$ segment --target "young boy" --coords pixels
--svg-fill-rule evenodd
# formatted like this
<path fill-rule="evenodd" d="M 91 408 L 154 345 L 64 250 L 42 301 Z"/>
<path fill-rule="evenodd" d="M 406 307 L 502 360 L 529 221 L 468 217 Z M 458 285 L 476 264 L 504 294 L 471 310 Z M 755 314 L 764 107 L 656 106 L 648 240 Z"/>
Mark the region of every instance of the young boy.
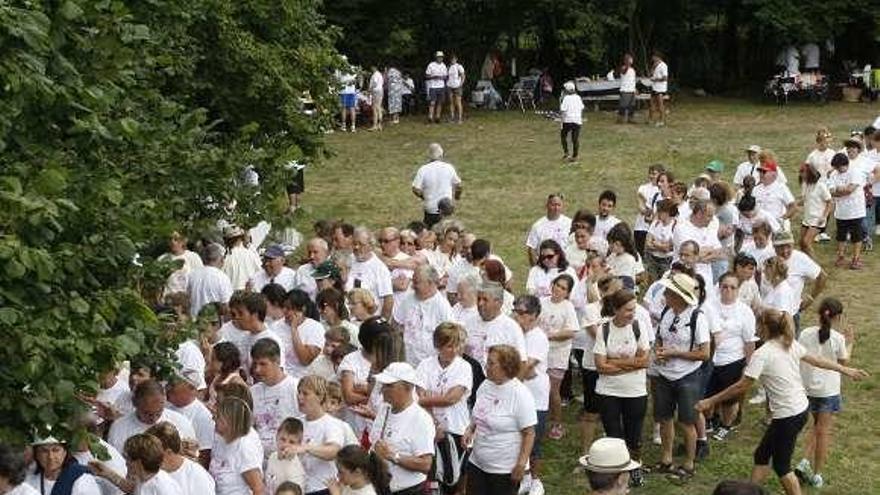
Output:
<path fill-rule="evenodd" d="M 302 464 L 298 456 L 292 453 L 294 447 L 302 444 L 303 438 L 303 423 L 298 419 L 291 417 L 285 419 L 279 426 L 276 436 L 276 451 L 271 454 L 267 461 L 265 473 L 265 482 L 267 489 L 267 493 L 272 493 L 284 482 L 292 482 L 300 486 L 304 486 L 305 478 L 305 472 Z"/>
<path fill-rule="evenodd" d="M 324 406 L 327 413 L 330 414 L 337 424 L 344 432 L 344 446 L 349 445 L 360 445 L 360 441 L 357 437 L 352 427 L 345 421 L 341 419 L 344 403 L 341 385 L 336 382 L 328 382 L 327 393 L 327 397 Z"/>
<path fill-rule="evenodd" d="M 842 267 L 847 263 L 845 259 L 847 238 L 852 246 L 852 257 L 849 267 L 853 270 L 858 270 L 862 268 L 861 253 L 864 235 L 863 224 L 866 211 L 866 203 L 863 189 L 864 183 L 863 173 L 850 167 L 849 159 L 846 154 L 838 153 L 832 159 L 831 165 L 834 169 L 829 176 L 829 188 L 835 204 L 834 213 L 837 229 L 837 258 L 835 266 Z"/>
<path fill-rule="evenodd" d="M 598 214 L 596 217 L 596 223 L 594 231 L 594 235 L 607 240 L 607 232 L 621 221 L 613 215 L 614 210 L 616 206 L 617 197 L 615 192 L 611 190 L 605 190 L 600 194 L 598 202 Z"/>

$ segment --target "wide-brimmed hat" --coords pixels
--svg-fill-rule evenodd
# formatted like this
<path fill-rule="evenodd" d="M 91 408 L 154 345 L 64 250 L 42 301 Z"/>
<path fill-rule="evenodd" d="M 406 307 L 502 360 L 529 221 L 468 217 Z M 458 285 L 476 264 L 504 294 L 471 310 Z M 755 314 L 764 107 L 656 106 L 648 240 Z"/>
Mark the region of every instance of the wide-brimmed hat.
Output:
<path fill-rule="evenodd" d="M 695 279 L 683 273 L 674 273 L 660 280 L 661 285 L 680 296 L 688 305 L 694 305 L 698 303 L 697 293 L 698 285 Z"/>
<path fill-rule="evenodd" d="M 792 232 L 785 230 L 777 232 L 772 235 L 772 242 L 773 246 L 792 245 L 794 244 L 794 238 Z"/>
<path fill-rule="evenodd" d="M 749 145 L 746 149 L 747 152 L 751 152 L 760 153 L 762 150 L 760 146 L 756 145 L 752 144 L 754 145 Z"/>
<path fill-rule="evenodd" d="M 631 471 L 640 467 L 640 463 L 631 459 L 629 452 L 623 439 L 608 437 L 595 440 L 590 447 L 588 455 L 583 456 L 579 458 L 579 464 L 589 471 L 600 473 L 608 473 L 610 474 Z"/>
<path fill-rule="evenodd" d="M 423 387 L 422 383 L 415 369 L 409 363 L 403 362 L 395 362 L 390 364 L 380 373 L 375 376 L 376 382 L 380 384 L 391 384 L 399 382 L 404 382 L 409 383 L 418 387 Z"/>

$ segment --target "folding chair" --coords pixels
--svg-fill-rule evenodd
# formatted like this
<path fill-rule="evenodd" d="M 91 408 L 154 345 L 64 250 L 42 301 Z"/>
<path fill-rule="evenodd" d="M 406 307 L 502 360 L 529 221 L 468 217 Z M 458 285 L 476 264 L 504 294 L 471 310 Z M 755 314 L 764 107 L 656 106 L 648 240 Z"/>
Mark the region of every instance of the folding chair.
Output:
<path fill-rule="evenodd" d="M 532 110 L 536 110 L 534 98 L 535 93 L 539 80 L 539 76 L 528 76 L 522 78 L 511 88 L 506 106 L 510 109 L 512 104 L 518 104 L 524 114 L 526 105 L 530 105 Z"/>

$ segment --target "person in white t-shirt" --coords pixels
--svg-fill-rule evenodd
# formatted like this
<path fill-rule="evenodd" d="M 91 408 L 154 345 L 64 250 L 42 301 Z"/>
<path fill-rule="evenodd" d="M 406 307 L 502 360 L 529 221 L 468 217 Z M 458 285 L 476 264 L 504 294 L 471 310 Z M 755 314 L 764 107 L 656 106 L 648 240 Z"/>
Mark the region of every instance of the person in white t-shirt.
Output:
<path fill-rule="evenodd" d="M 564 197 L 560 193 L 549 194 L 545 206 L 547 211 L 544 216 L 533 223 L 528 233 L 525 244 L 530 265 L 534 267 L 538 262 L 538 247 L 544 240 L 551 239 L 555 241 L 561 246 L 565 247 L 568 243 L 568 239 L 571 228 L 572 220 L 564 214 Z"/>
<path fill-rule="evenodd" d="M 802 165 L 800 170 L 801 198 L 799 203 L 803 208 L 801 231 L 799 246 L 811 258 L 815 257 L 812 245 L 818 235 L 825 230 L 827 219 L 833 209 L 832 197 L 826 181 L 820 171 L 811 163 L 807 162 Z"/>
<path fill-rule="evenodd" d="M 463 111 L 462 98 L 463 88 L 466 78 L 466 74 L 462 65 L 458 63 L 457 55 L 451 54 L 446 82 L 446 86 L 450 97 L 450 117 L 451 121 L 458 122 L 459 124 L 463 122 Z"/>
<path fill-rule="evenodd" d="M 416 370 L 407 363 L 397 362 L 390 364 L 380 373 L 375 376 L 376 384 L 381 387 L 381 393 L 385 400 L 378 410 L 369 435 L 373 451 L 387 463 L 391 477 L 390 488 L 392 493 L 396 492 L 413 493 L 426 481 L 432 465 L 435 449 L 434 441 L 435 431 L 434 422 L 429 413 L 414 401 L 414 387 L 425 387 Z"/>
<path fill-rule="evenodd" d="M 314 304 L 305 292 L 295 288 L 289 292 L 284 302 L 285 322 L 275 326 L 274 331 L 281 343 L 283 358 L 283 366 L 286 372 L 297 379 L 309 374 L 309 367 L 321 353 L 325 344 L 325 327 L 317 321 L 320 317 Z"/>
<path fill-rule="evenodd" d="M 441 51 L 437 51 L 433 60 L 427 67 L 425 73 L 425 83 L 427 91 L 427 96 L 429 104 L 428 115 L 428 123 L 440 123 L 446 88 L 446 83 L 448 76 L 448 69 L 444 62 L 444 53 Z"/>
<path fill-rule="evenodd" d="M 339 476 L 337 480 L 329 480 L 327 487 L 330 495 L 372 495 L 389 493 L 390 475 L 384 461 L 374 452 L 368 452 L 358 445 L 349 445 L 340 449 L 336 460 Z"/>
<path fill-rule="evenodd" d="M 302 490 L 305 494 L 320 492 L 326 488 L 325 480 L 336 477 L 337 471 L 334 460 L 337 453 L 345 443 L 345 432 L 329 413 L 324 410 L 327 393 L 327 380 L 314 375 L 310 375 L 300 380 L 297 397 L 298 407 L 304 414 L 303 431 L 303 442 L 290 448 L 292 453 L 300 455 L 306 475 L 306 483 Z"/>
<path fill-rule="evenodd" d="M 652 82 L 650 106 L 649 123 L 653 122 L 658 127 L 665 126 L 666 122 L 665 98 L 668 92 L 668 80 L 669 76 L 668 67 L 661 54 L 655 51 L 652 55 L 651 82 Z"/>
<path fill-rule="evenodd" d="M 797 204 L 795 199 L 787 185 L 778 180 L 778 173 L 779 167 L 771 153 L 767 159 L 763 159 L 764 153 L 770 153 L 765 149 L 761 155 L 762 159 L 758 169 L 760 174 L 760 182 L 751 190 L 756 202 L 756 207 L 770 215 L 782 225 L 784 230 L 789 228 L 789 220 L 797 210 Z"/>
<path fill-rule="evenodd" d="M 376 314 L 390 320 L 394 303 L 391 273 L 387 267 L 374 252 L 376 243 L 373 233 L 365 227 L 360 226 L 355 229 L 353 237 L 353 248 L 354 260 L 349 271 L 346 287 L 347 292 L 355 288 L 361 288 L 369 290 L 378 306 Z"/>
<path fill-rule="evenodd" d="M 440 221 L 442 217 L 439 210 L 439 202 L 444 199 L 460 200 L 462 190 L 462 182 L 453 165 L 441 160 L 444 156 L 444 149 L 437 143 L 431 143 L 428 148 L 428 156 L 431 161 L 418 169 L 411 185 L 413 194 L 422 200 L 424 213 L 424 223 L 429 228 Z"/>
<path fill-rule="evenodd" d="M 832 170 L 831 161 L 836 151 L 830 147 L 831 141 L 833 137 L 830 131 L 826 127 L 822 127 L 817 130 L 815 138 L 816 148 L 807 155 L 805 161 L 815 169 L 820 175 L 820 179 L 826 179 Z"/>
<path fill-rule="evenodd" d="M 636 96 L 637 92 L 636 87 L 636 72 L 633 66 L 633 56 L 628 53 L 623 55 L 621 65 L 618 70 L 621 82 L 620 91 L 620 97 L 618 109 L 618 123 L 635 123 L 633 119 L 635 111 Z"/>
<path fill-rule="evenodd" d="M 521 327 L 525 338 L 527 357 L 521 376 L 523 383 L 531 393 L 535 403 L 537 418 L 535 429 L 535 439 L 530 458 L 530 469 L 532 488 L 537 484 L 544 485 L 540 482 L 541 470 L 542 445 L 546 427 L 549 408 L 550 380 L 547 370 L 547 365 L 549 354 L 549 341 L 545 332 L 537 325 L 541 312 L 541 304 L 537 297 L 530 295 L 521 295 L 514 300 L 514 318 Z"/>
<path fill-rule="evenodd" d="M 224 305 L 228 303 L 233 293 L 233 286 L 228 276 L 221 268 L 224 262 L 225 249 L 220 244 L 212 243 L 205 247 L 203 265 L 191 271 L 187 279 L 186 290 L 190 300 L 190 316 L 195 319 L 204 306 L 211 303 L 220 303 Z"/>
<path fill-rule="evenodd" d="M 367 130 L 371 131 L 382 130 L 383 115 L 384 111 L 383 107 L 384 93 L 384 76 L 377 66 L 373 65 L 371 68 L 371 76 L 369 80 L 369 90 L 371 98 L 372 122 L 372 127 Z"/>
<path fill-rule="evenodd" d="M 563 159 L 573 163 L 578 159 L 579 147 L 579 136 L 583 121 L 583 114 L 584 105 L 581 97 L 577 94 L 574 82 L 566 81 L 563 86 L 565 95 L 561 98 L 560 109 L 560 119 L 561 117 L 560 137 L 562 148 L 564 153 Z M 571 133 L 572 154 L 569 154 L 568 141 L 567 136 Z"/>
<path fill-rule="evenodd" d="M 504 289 L 498 282 L 483 282 L 479 289 L 477 306 L 481 321 L 475 332 L 483 337 L 482 345 L 474 351 L 481 363 L 485 367 L 488 350 L 493 346 L 506 344 L 515 348 L 520 354 L 521 360 L 526 361 L 525 340 L 519 326 L 513 319 L 502 312 L 502 308 L 504 300 Z"/>
<path fill-rule="evenodd" d="M 169 294 L 179 292 L 185 292 L 189 274 L 194 270 L 203 267 L 203 262 L 199 255 L 187 248 L 188 241 L 186 236 L 178 232 L 173 232 L 169 240 L 169 252 L 162 255 L 158 258 L 158 261 L 167 261 L 182 262 L 178 267 L 168 278 L 165 289 L 165 294 Z"/>
<path fill-rule="evenodd" d="M 616 193 L 612 190 L 605 190 L 599 195 L 598 202 L 598 213 L 595 218 L 594 236 L 606 240 L 608 232 L 616 225 L 622 221 L 613 214 L 616 207 L 617 197 Z M 599 253 L 604 255 L 606 253 Z"/>
<path fill-rule="evenodd" d="M 768 309 L 757 319 L 766 343 L 756 350 L 744 371 L 744 376 L 737 382 L 721 392 L 698 402 L 695 409 L 705 413 L 721 403 L 744 394 L 758 380 L 766 390 L 772 420 L 753 455 L 755 463 L 751 476 L 751 482 L 763 483 L 770 474 L 771 467 L 779 479 L 787 495 L 794 495 L 802 493 L 796 475 L 791 469 L 791 460 L 798 435 L 806 423 L 809 407 L 809 403 L 800 372 L 801 362 L 820 368 L 838 372 L 857 380 L 869 376 L 864 371 L 844 366 L 836 362 L 809 353 L 799 342 L 795 341 L 793 320 L 789 314 L 783 311 Z"/>
<path fill-rule="evenodd" d="M 281 423 L 288 417 L 302 418 L 303 413 L 298 409 L 295 398 L 298 385 L 298 380 L 285 372 L 281 365 L 281 352 L 277 342 L 270 339 L 261 339 L 255 343 L 251 350 L 252 373 L 256 383 L 250 389 L 253 402 L 253 411 L 254 427 L 262 443 L 264 455 L 267 457 L 275 451 L 276 439 L 276 433 Z"/>
<path fill-rule="evenodd" d="M 248 281 L 246 285 L 246 290 L 256 292 L 260 292 L 265 285 L 273 283 L 281 285 L 287 290 L 293 289 L 296 285 L 296 272 L 285 265 L 286 261 L 286 255 L 284 249 L 279 245 L 272 245 L 265 250 L 262 257 L 262 263 L 263 269 L 254 274 Z"/>
<path fill-rule="evenodd" d="M 0 444 L 0 491 L 6 495 L 42 495 L 37 490 L 32 487 L 26 482 L 28 467 L 26 464 L 23 452 L 16 450 L 5 444 Z"/>
<path fill-rule="evenodd" d="M 498 345 L 489 349 L 486 372 L 487 378 L 479 388 L 473 412 L 473 419 L 462 440 L 463 446 L 474 445 L 467 469 L 467 493 L 495 493 L 509 495 L 517 493 L 517 489 L 528 467 L 529 456 L 534 442 L 537 419 L 535 403 L 530 390 L 517 378 L 520 374 L 522 363 L 518 350 L 508 345 Z"/>
<path fill-rule="evenodd" d="M 668 270 L 673 258 L 674 248 L 673 242 L 678 210 L 676 206 L 671 199 L 665 198 L 656 203 L 656 217 L 647 229 L 644 248 L 645 252 L 644 258 L 647 271 L 652 280 L 658 280 Z"/>
<path fill-rule="evenodd" d="M 216 495 L 250 495 L 254 493 L 265 493 L 262 468 L 265 459 L 259 436 L 252 427 L 253 423 L 251 409 L 243 399 L 230 396 L 222 399 L 217 406 L 215 417 L 217 434 L 209 471 L 216 483 Z"/>
<path fill-rule="evenodd" d="M 181 489 L 181 495 L 215 495 L 215 481 L 203 466 L 181 455 L 181 444 L 180 437 L 176 429 L 171 423 L 162 422 L 150 428 L 146 433 L 157 438 L 162 445 L 163 455 L 161 469 L 177 482 Z"/>
<path fill-rule="evenodd" d="M 58 483 L 66 478 L 74 479 L 69 483 L 67 491 L 58 490 L 54 493 L 64 493 L 72 495 L 101 495 L 101 490 L 94 475 L 89 472 L 87 468 L 78 464 L 65 443 L 53 437 L 48 437 L 35 440 L 31 445 L 33 452 L 33 471 L 28 470 L 27 483 L 41 495 L 50 495 Z"/>
<path fill-rule="evenodd" d="M 647 408 L 647 380 L 646 369 L 649 363 L 649 338 L 650 328 L 640 328 L 636 316 L 637 301 L 632 291 L 621 289 L 603 298 L 601 314 L 607 318 L 597 332 L 593 352 L 596 366 L 599 376 L 595 390 L 601 397 L 600 415 L 607 436 L 624 439 L 632 459 L 641 460 L 641 431 Z M 641 470 L 635 470 L 631 473 L 633 485 L 640 486 L 643 482 Z"/>
<path fill-rule="evenodd" d="M 258 293 L 240 291 L 235 293 L 230 301 L 230 312 L 231 320 L 222 326 L 219 333 L 220 342 L 232 342 L 238 350 L 241 361 L 241 369 L 245 376 L 250 380 L 250 351 L 255 342 L 263 338 L 269 338 L 275 340 L 281 348 L 285 348 L 283 340 L 276 334 L 275 329 L 270 329 L 265 322 L 267 307 L 265 298 L 262 294 Z"/>
<path fill-rule="evenodd" d="M 636 198 L 636 202 L 639 212 L 633 225 L 634 237 L 637 252 L 641 257 L 645 257 L 645 245 L 648 231 L 654 217 L 658 204 L 664 197 L 663 193 L 657 184 L 658 178 L 662 172 L 665 172 L 665 167 L 661 164 L 653 164 L 648 167 L 648 181 L 640 185 L 637 190 Z"/>
<path fill-rule="evenodd" d="M 863 174 L 859 171 L 850 166 L 850 160 L 845 153 L 837 153 L 832 160 L 832 166 L 834 170 L 829 177 L 829 188 L 835 204 L 834 215 L 836 222 L 837 257 L 835 265 L 842 268 L 846 263 L 846 245 L 848 241 L 852 246 L 852 259 L 850 263 L 850 269 L 857 270 L 862 268 L 861 254 L 864 236 L 863 221 L 866 212 L 865 199 L 863 188 L 864 183 Z"/>
<path fill-rule="evenodd" d="M 788 280 L 788 266 L 782 258 L 777 256 L 770 256 L 764 263 L 762 272 L 761 287 L 762 296 L 761 311 L 768 309 L 775 309 L 780 311 L 784 311 L 791 315 L 798 313 L 800 301 L 795 298 L 794 290 Z"/>
<path fill-rule="evenodd" d="M 223 270 L 229 278 L 234 290 L 244 290 L 248 280 L 262 268 L 261 259 L 255 248 L 249 245 L 247 241 L 248 237 L 247 231 L 237 226 L 228 226 L 224 231 L 224 239 L 227 249 L 227 253 L 223 261 Z"/>
<path fill-rule="evenodd" d="M 800 368 L 801 376 L 809 400 L 812 419 L 812 427 L 807 433 L 805 441 L 804 457 L 795 469 L 796 475 L 818 489 L 825 484 L 821 474 L 829 454 L 834 425 L 834 417 L 840 412 L 842 399 L 839 373 L 820 369 L 801 361 Z M 851 324 L 846 325 L 843 334 L 832 328 L 844 324 L 843 305 L 839 300 L 830 297 L 823 299 L 818 308 L 819 326 L 804 329 L 798 340 L 809 353 L 846 366 L 852 354 L 854 330 Z"/>
<path fill-rule="evenodd" d="M 574 307 L 569 298 L 574 285 L 574 278 L 566 272 L 554 278 L 550 288 L 550 295 L 540 298 L 541 306 L 541 313 L 539 317 L 539 325 L 546 334 L 549 341 L 549 352 L 547 364 L 551 387 L 550 396 L 550 412 L 549 417 L 550 429 L 547 437 L 557 440 L 564 436 L 565 430 L 562 420 L 562 409 L 561 386 L 565 373 L 569 366 L 573 337 L 580 327 Z"/>
<path fill-rule="evenodd" d="M 265 472 L 265 482 L 268 493 L 277 493 L 283 484 L 291 482 L 302 488 L 305 484 L 305 471 L 299 455 L 292 452 L 303 442 L 303 422 L 299 419 L 289 416 L 280 423 L 276 436 L 275 451 L 267 458 Z"/>
<path fill-rule="evenodd" d="M 137 385 L 133 392 L 132 399 L 134 411 L 114 421 L 108 433 L 107 441 L 121 452 L 126 440 L 133 435 L 141 433 L 160 421 L 169 421 L 175 425 L 186 445 L 188 453 L 198 456 L 198 443 L 192 422 L 184 416 L 165 407 L 165 391 L 161 384 L 154 380 L 148 380 Z"/>
<path fill-rule="evenodd" d="M 204 385 L 203 375 L 196 374 L 193 370 L 182 369 L 179 373 L 169 379 L 166 389 L 166 396 L 169 409 L 186 417 L 191 421 L 195 430 L 198 443 L 199 456 L 198 460 L 204 467 L 210 464 L 210 453 L 213 445 L 215 430 L 215 423 L 211 412 L 208 408 L 199 398 L 199 385 Z"/>
<path fill-rule="evenodd" d="M 435 354 L 433 339 L 434 332 L 438 325 L 452 319 L 451 307 L 447 299 L 437 288 L 439 278 L 435 269 L 429 265 L 419 265 L 413 275 L 413 291 L 409 292 L 394 309 L 392 320 L 394 324 L 402 333 L 404 338 L 406 358 L 411 365 L 416 366 L 425 359 Z"/>
<path fill-rule="evenodd" d="M 747 154 L 747 160 L 739 164 L 736 169 L 733 180 L 733 182 L 738 191 L 742 191 L 746 177 L 751 177 L 757 182 L 760 177 L 758 172 L 758 168 L 760 164 L 759 159 L 759 155 L 762 150 L 760 146 L 752 144 L 748 146 L 745 150 Z"/>
<path fill-rule="evenodd" d="M 142 433 L 133 436 L 126 441 L 123 452 L 127 466 L 127 478 L 135 483 L 135 488 L 131 493 L 138 495 L 188 495 L 173 477 L 161 469 L 164 458 L 164 451 L 161 441 L 153 435 Z"/>
<path fill-rule="evenodd" d="M 577 274 L 567 261 L 564 252 L 558 243 L 552 239 L 546 239 L 537 246 L 538 257 L 536 265 L 532 266 L 529 271 L 526 282 L 526 292 L 541 298 L 549 296 L 551 292 L 553 280 L 561 274 L 567 274 L 573 279 L 577 279 Z"/>
<path fill-rule="evenodd" d="M 827 275 L 819 264 L 805 253 L 794 248 L 794 239 L 791 233 L 783 231 L 773 235 L 772 241 L 775 253 L 785 262 L 788 268 L 788 275 L 787 280 L 792 289 L 792 298 L 798 302 L 798 311 L 792 314 L 795 320 L 796 332 L 800 334 L 800 312 L 809 307 L 824 289 L 827 283 Z M 808 282 L 811 286 L 809 293 L 804 295 L 804 290 Z"/>

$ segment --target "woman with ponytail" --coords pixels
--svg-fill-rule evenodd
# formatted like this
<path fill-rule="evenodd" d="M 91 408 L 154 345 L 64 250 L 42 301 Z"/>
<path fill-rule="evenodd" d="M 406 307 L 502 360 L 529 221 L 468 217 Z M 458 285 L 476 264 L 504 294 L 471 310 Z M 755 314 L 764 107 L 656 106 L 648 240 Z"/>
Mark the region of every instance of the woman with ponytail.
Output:
<path fill-rule="evenodd" d="M 803 361 L 800 366 L 800 372 L 810 405 L 810 411 L 813 421 L 806 438 L 804 457 L 796 467 L 795 472 L 802 481 L 814 487 L 822 487 L 824 483 L 821 472 L 827 459 L 831 444 L 835 415 L 841 410 L 840 375 L 836 372 L 819 369 Z M 843 334 L 831 327 L 841 327 L 843 316 L 843 304 L 835 298 L 829 297 L 823 300 L 818 309 L 819 326 L 810 327 L 803 331 L 798 341 L 811 353 L 842 365 L 846 365 L 851 355 L 854 338 L 852 325 L 847 325 Z"/>
<path fill-rule="evenodd" d="M 330 495 L 390 495 L 390 475 L 384 461 L 374 452 L 368 452 L 358 445 L 350 445 L 341 449 L 337 455 L 336 461 L 338 472 L 338 479 L 329 480 L 327 485 Z"/>
<path fill-rule="evenodd" d="M 806 423 L 809 403 L 800 375 L 799 366 L 804 362 L 816 367 L 838 372 L 856 380 L 868 377 L 867 373 L 809 353 L 794 337 L 794 322 L 790 314 L 776 309 L 766 309 L 757 320 L 765 340 L 764 345 L 757 349 L 744 370 L 744 375 L 738 382 L 719 393 L 698 402 L 695 408 L 702 413 L 744 393 L 758 380 L 765 389 L 772 417 L 772 421 L 755 451 L 751 481 L 760 484 L 769 476 L 771 467 L 778 477 L 787 495 L 801 495 L 798 479 L 790 465 L 798 434 Z"/>

